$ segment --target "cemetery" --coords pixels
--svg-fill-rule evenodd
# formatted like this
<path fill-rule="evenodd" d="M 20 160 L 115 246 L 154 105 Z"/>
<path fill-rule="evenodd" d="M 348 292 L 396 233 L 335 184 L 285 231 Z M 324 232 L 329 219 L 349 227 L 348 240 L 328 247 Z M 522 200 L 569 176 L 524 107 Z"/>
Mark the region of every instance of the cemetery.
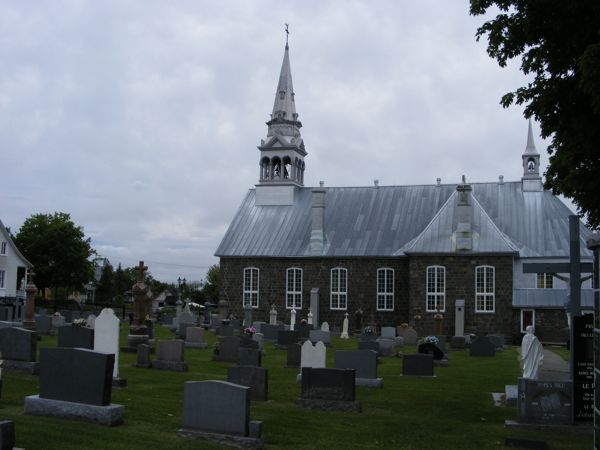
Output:
<path fill-rule="evenodd" d="M 118 376 L 127 380 L 127 388 L 112 387 L 112 396 L 106 397 L 106 387 L 97 389 L 98 398 L 85 401 L 117 408 L 120 415 L 111 427 L 70 417 L 26 414 L 26 398 L 50 392 L 50 397 L 60 395 L 65 386 L 55 381 L 40 383 L 44 373 L 37 375 L 13 371 L 2 371 L 1 419 L 13 421 L 17 447 L 28 448 L 60 449 L 223 448 L 232 438 L 227 432 L 217 444 L 196 441 L 214 433 L 201 428 L 220 420 L 225 430 L 234 428 L 243 433 L 239 440 L 271 448 L 437 448 L 475 449 L 502 448 L 506 438 L 543 441 L 558 449 L 589 447 L 592 439 L 590 433 L 513 428 L 505 427 L 505 422 L 518 420 L 517 406 L 494 406 L 491 393 L 504 391 L 506 385 L 515 385 L 522 374 L 518 359 L 519 347 L 508 345 L 492 357 L 471 357 L 468 349 L 447 349 L 450 361 L 447 367 L 433 365 L 433 354 L 418 354 L 418 345 L 406 345 L 396 348 L 397 356 L 381 356 L 373 371 L 374 351 L 368 371 L 357 362 L 358 335 L 342 340 L 339 334 L 331 333 L 331 348 L 323 349 L 325 369 L 320 362 L 310 363 L 315 374 L 299 383 L 297 379 L 301 364 L 289 365 L 289 350 L 301 346 L 287 342 L 287 350 L 276 348 L 277 340 L 265 340 L 265 354 L 253 364 L 214 359 L 215 343 L 232 337 L 217 337 L 215 332 L 205 331 L 202 336 L 208 348 L 185 348 L 186 372 L 152 370 L 136 364 L 139 355 L 122 352 L 118 357 Z M 240 423 L 213 415 L 203 418 L 195 415 L 194 403 L 201 400 L 185 392 L 200 392 L 203 388 L 197 382 L 220 383 L 214 392 L 222 392 L 223 398 L 212 398 L 218 409 L 228 408 L 235 396 Z M 146 355 L 153 365 L 158 357 L 156 345 L 162 342 L 171 344 L 173 333 L 168 326 L 156 325 L 153 352 Z M 43 335 L 37 346 L 35 360 L 44 362 L 40 354 L 58 346 L 58 335 Z M 385 379 L 385 384 L 379 390 L 353 383 L 355 370 L 362 378 Z M 329 384 L 336 371 L 343 372 L 341 392 L 320 386 L 315 376 Z M 410 362 L 405 371 L 406 357 L 429 357 L 429 369 L 423 371 L 422 363 Z M 126 343 L 130 325 L 124 320 L 120 325 L 120 343 Z M 350 407 L 342 411 L 331 408 L 332 396 Z M 73 371 L 86 373 L 94 383 L 89 363 Z M 238 346 L 236 356 L 240 350 L 260 351 Z M 307 340 L 304 348 L 316 348 Z M 177 341 L 178 351 L 183 347 L 183 341 Z M 66 348 L 72 352 L 91 352 Z M 233 389 L 232 398 L 225 398 Z M 527 391 L 535 395 L 532 386 Z M 558 353 L 567 353 L 563 347 Z"/>

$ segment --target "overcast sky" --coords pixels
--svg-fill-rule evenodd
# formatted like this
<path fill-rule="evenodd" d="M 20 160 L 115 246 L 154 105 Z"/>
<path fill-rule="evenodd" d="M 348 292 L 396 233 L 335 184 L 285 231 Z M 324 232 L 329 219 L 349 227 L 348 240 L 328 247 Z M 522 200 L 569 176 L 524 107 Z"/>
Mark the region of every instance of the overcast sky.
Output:
<path fill-rule="evenodd" d="M 381 185 L 432 184 L 439 176 L 443 183 L 456 183 L 464 173 L 469 181 L 519 180 L 527 127 L 521 107 L 501 108 L 500 96 L 526 82 L 516 63 L 503 69 L 487 56 L 485 41 L 475 42 L 475 31 L 484 18 L 468 16 L 468 0 L 420 1 L 155 1 L 66 1 L 3 0 L 0 4 L 0 219 L 16 233 L 26 218 L 36 213 L 67 212 L 82 227 L 99 254 L 129 267 L 144 259 L 155 277 L 170 282 L 180 276 L 195 281 L 205 277 L 207 267 L 218 261 L 213 254 L 248 189 L 258 182 L 259 139 L 265 138 L 285 45 L 284 23 L 290 23 L 290 58 L 298 112 L 307 151 L 305 185 L 348 186 L 371 185 L 376 178 Z M 536 143 L 545 169 L 547 156 L 535 122 Z"/>

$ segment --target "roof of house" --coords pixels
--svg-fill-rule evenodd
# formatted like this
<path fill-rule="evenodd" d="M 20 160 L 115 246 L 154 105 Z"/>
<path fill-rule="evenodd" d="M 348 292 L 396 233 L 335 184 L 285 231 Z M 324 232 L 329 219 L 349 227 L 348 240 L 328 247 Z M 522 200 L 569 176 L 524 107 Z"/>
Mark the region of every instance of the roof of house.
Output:
<path fill-rule="evenodd" d="M 439 185 L 347 187 L 325 188 L 324 235 L 323 257 L 357 257 L 376 256 L 385 257 L 400 256 L 407 253 L 452 253 L 452 234 L 456 224 L 456 185 Z M 498 253 L 511 252 L 523 257 L 569 257 L 569 229 L 568 216 L 573 214 L 560 199 L 549 192 L 522 192 L 521 182 L 472 183 L 472 222 L 475 244 L 473 251 Z M 301 257 L 310 255 L 312 188 L 297 188 L 293 205 L 279 206 L 256 206 L 255 201 L 255 189 L 249 190 L 215 254 L 222 257 Z M 584 242 L 592 233 L 581 224 L 581 257 L 592 257 Z"/>
<path fill-rule="evenodd" d="M 29 268 L 34 267 L 22 254 L 16 246 L 10 234 L 0 219 L 0 234 L 12 248 L 18 257 L 22 260 L 25 265 Z"/>

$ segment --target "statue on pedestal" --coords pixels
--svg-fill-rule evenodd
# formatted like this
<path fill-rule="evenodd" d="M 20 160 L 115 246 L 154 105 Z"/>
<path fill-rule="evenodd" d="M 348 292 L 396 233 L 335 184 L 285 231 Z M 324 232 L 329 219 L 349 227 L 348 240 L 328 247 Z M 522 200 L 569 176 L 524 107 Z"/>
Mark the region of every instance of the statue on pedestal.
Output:
<path fill-rule="evenodd" d="M 542 366 L 543 360 L 543 346 L 533 333 L 534 329 L 531 325 L 526 327 L 526 333 L 522 340 L 521 353 L 521 357 L 523 369 L 523 378 L 537 379 L 540 367 Z"/>

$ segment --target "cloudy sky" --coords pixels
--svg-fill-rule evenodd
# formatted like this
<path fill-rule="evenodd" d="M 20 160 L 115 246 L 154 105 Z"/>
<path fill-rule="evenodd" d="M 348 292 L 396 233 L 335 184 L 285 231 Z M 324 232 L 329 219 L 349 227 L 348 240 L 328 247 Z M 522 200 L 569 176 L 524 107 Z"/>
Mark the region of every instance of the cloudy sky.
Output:
<path fill-rule="evenodd" d="M 521 175 L 521 154 L 525 147 L 527 126 L 520 107 L 504 109 L 498 104 L 502 95 L 526 82 L 516 63 L 503 69 L 487 56 L 484 41 L 476 42 L 474 35 L 483 18 L 469 16 L 467 0 L 423 1 L 183 1 L 3 0 L 0 8 L 0 219 L 16 233 L 26 218 L 36 213 L 67 212 L 82 227 L 99 254 L 129 267 L 144 259 L 155 277 L 170 282 L 179 276 L 198 281 L 217 260 L 213 255 L 246 191 L 258 181 L 258 145 L 265 136 L 285 44 L 284 22 L 290 24 L 290 56 L 297 106 L 307 151 L 305 185 L 312 186 L 323 180 L 327 186 L 370 185 L 378 178 L 381 185 L 420 184 L 458 182 L 464 173 L 469 181 L 518 180 Z M 537 146 L 546 165 L 545 143 L 538 138 L 539 128 L 534 122 Z"/>

